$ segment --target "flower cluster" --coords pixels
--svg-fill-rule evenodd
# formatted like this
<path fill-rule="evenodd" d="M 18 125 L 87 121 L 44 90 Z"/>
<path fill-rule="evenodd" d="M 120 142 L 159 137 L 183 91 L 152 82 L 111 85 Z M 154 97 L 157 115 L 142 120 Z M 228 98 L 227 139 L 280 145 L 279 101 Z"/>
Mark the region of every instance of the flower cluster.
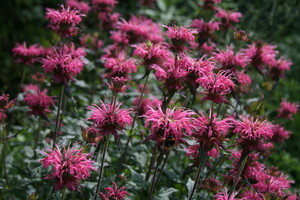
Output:
<path fill-rule="evenodd" d="M 42 67 L 46 73 L 51 72 L 53 75 L 53 83 L 56 84 L 68 84 L 69 80 L 74 80 L 74 76 L 75 76 L 82 71 L 84 64 L 83 60 L 79 57 L 77 57 L 72 53 L 68 53 L 62 49 L 58 49 L 58 50 L 48 55 L 44 58 L 42 58 Z"/>
<path fill-rule="evenodd" d="M 54 103 L 53 98 L 47 95 L 47 89 L 45 89 L 42 91 L 37 87 L 38 88 L 29 89 L 25 90 L 25 93 L 24 102 L 29 106 L 30 110 L 29 114 L 31 114 L 37 116 L 45 116 L 47 112 L 52 112 L 49 110 L 50 106 L 54 106 Z"/>
<path fill-rule="evenodd" d="M 90 170 L 96 170 L 92 165 L 93 161 L 92 161 L 87 158 L 91 155 L 84 153 L 82 153 L 83 149 L 75 149 L 75 147 L 69 148 L 71 147 L 65 148 L 61 151 L 61 150 L 57 145 L 56 148 L 49 151 L 43 152 L 41 153 L 46 157 L 40 160 L 44 168 L 52 167 L 52 173 L 45 177 L 45 179 L 55 180 L 54 189 L 56 190 L 60 190 L 66 187 L 68 190 L 72 191 L 77 190 L 80 181 L 86 179 L 90 176 Z"/>
<path fill-rule="evenodd" d="M 25 42 L 22 44 L 16 44 L 12 51 L 17 60 L 17 62 L 22 63 L 29 64 L 33 64 L 37 59 L 45 54 L 45 49 L 39 45 L 38 44 L 34 44 L 28 47 L 27 46 Z"/>
<path fill-rule="evenodd" d="M 284 98 L 280 104 L 280 107 L 278 111 L 278 117 L 282 118 L 291 119 L 292 119 L 292 115 L 295 115 L 297 113 L 298 109 L 296 104 L 289 102 L 285 101 L 287 100 L 285 99 Z"/>
<path fill-rule="evenodd" d="M 124 200 L 125 198 L 125 196 L 130 196 L 128 192 L 126 191 L 126 187 L 124 187 L 124 186 L 118 189 L 117 185 L 114 181 L 113 184 L 113 188 L 109 187 L 105 188 L 105 194 L 100 192 L 99 193 L 100 199 L 103 200 Z"/>
<path fill-rule="evenodd" d="M 121 109 L 120 108 L 121 104 L 114 105 L 106 104 L 102 102 L 100 106 L 96 105 L 90 106 L 86 108 L 92 111 L 92 112 L 91 116 L 87 119 L 92 122 L 92 126 L 96 132 L 100 135 L 105 136 L 111 134 L 113 134 L 117 141 L 119 138 L 118 131 L 123 131 L 127 125 L 131 124 L 132 120 L 131 115 L 130 117 L 131 110 Z"/>
<path fill-rule="evenodd" d="M 192 122 L 194 113 L 193 111 L 189 110 L 184 111 L 182 108 L 176 109 L 171 109 L 167 108 L 165 113 L 160 106 L 157 106 L 157 109 L 151 108 L 143 115 L 146 118 L 145 127 L 148 127 L 151 123 L 151 133 L 146 139 L 146 141 L 151 140 L 156 141 L 161 150 L 172 147 L 173 145 L 177 146 L 180 143 L 186 143 L 182 136 L 190 135 L 195 127 Z"/>
<path fill-rule="evenodd" d="M 63 37 L 68 37 L 75 36 L 79 29 L 75 26 L 79 25 L 82 20 L 82 17 L 86 15 L 80 13 L 78 10 L 72 9 L 68 6 L 66 10 L 63 5 L 62 5 L 60 10 L 56 10 L 48 8 L 47 10 L 46 17 L 50 22 L 50 27 L 53 31 L 57 33 Z"/>

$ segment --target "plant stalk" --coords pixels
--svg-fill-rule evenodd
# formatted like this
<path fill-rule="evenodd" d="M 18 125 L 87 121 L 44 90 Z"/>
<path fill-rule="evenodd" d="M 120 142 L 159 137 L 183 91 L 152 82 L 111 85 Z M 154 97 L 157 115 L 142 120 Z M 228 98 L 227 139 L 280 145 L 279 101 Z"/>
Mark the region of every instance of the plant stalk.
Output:
<path fill-rule="evenodd" d="M 109 136 L 106 136 L 105 139 L 105 141 L 103 149 L 101 163 L 99 175 L 97 186 L 95 195 L 94 200 L 96 200 L 98 192 L 99 192 L 100 187 L 102 179 L 105 159 L 107 149 L 109 140 Z"/>
<path fill-rule="evenodd" d="M 229 196 L 229 198 L 235 189 L 238 181 L 238 180 L 241 175 L 243 170 L 244 170 L 245 165 L 247 161 L 248 155 L 246 155 L 244 159 L 242 161 L 239 167 L 239 170 L 235 178 L 234 182 L 232 186 L 228 192 Z"/>
<path fill-rule="evenodd" d="M 57 143 L 58 131 L 59 133 L 60 125 L 60 112 L 61 108 L 62 100 L 64 93 L 64 87 L 65 87 L 63 84 L 60 92 L 60 95 L 58 105 L 57 114 L 56 119 L 55 130 L 53 138 L 53 149 Z"/>
<path fill-rule="evenodd" d="M 190 194 L 188 200 L 192 200 L 193 195 L 197 187 L 198 183 L 199 182 L 202 170 L 203 163 L 200 161 L 199 164 L 196 177 L 194 184 L 194 185 Z"/>

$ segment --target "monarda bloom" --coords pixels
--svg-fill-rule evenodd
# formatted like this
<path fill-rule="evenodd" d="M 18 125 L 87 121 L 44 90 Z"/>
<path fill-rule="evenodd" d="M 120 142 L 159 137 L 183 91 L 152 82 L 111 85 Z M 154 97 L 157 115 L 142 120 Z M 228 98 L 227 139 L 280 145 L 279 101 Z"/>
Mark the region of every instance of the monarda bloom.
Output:
<path fill-rule="evenodd" d="M 175 109 L 174 107 L 173 109 L 167 108 L 165 113 L 159 105 L 158 109 L 150 108 L 143 117 L 147 118 L 145 122 L 145 127 L 148 127 L 150 125 L 151 134 L 144 141 L 152 140 L 156 141 L 158 146 L 161 150 L 168 149 L 174 145 L 176 146 L 180 143 L 186 143 L 183 138 L 186 134 L 191 135 L 192 131 L 195 127 L 192 122 L 193 118 L 192 117 L 195 113 L 190 110 L 183 110 L 183 108 Z"/>
<path fill-rule="evenodd" d="M 245 72 L 243 71 L 239 72 L 238 71 L 237 76 L 238 82 L 240 87 L 239 88 L 242 93 L 244 93 L 248 92 L 251 88 L 252 81 L 249 75 L 245 74 Z"/>
<path fill-rule="evenodd" d="M 245 55 L 251 60 L 251 64 L 257 68 L 258 69 L 263 69 L 263 66 L 275 66 L 277 65 L 276 56 L 278 53 L 277 49 L 276 51 L 276 46 L 259 42 L 255 42 L 248 46 L 248 48 L 244 50 Z"/>
<path fill-rule="evenodd" d="M 155 77 L 160 81 L 163 83 L 163 87 L 164 89 L 173 91 L 180 90 L 183 88 L 184 78 L 187 74 L 187 73 L 186 69 L 182 68 L 175 64 L 175 60 L 174 57 L 169 57 L 163 64 L 159 65 L 157 65 L 155 64 L 150 67 L 155 71 Z"/>
<path fill-rule="evenodd" d="M 203 0 L 203 3 L 205 4 L 199 5 L 205 10 L 215 10 L 219 7 L 215 6 L 215 4 L 219 4 L 223 1 L 221 0 Z"/>
<path fill-rule="evenodd" d="M 279 143 L 283 142 L 290 137 L 291 132 L 287 130 L 285 130 L 282 126 L 277 124 L 272 127 L 273 135 L 272 140 L 270 141 L 274 142 Z"/>
<path fill-rule="evenodd" d="M 127 86 L 126 85 L 126 84 L 128 80 L 127 78 L 121 77 L 112 77 L 111 83 L 109 84 L 108 82 L 107 85 L 108 85 L 110 90 L 114 93 L 124 93 L 124 91 L 129 87 Z"/>
<path fill-rule="evenodd" d="M 125 196 L 130 196 L 128 192 L 126 191 L 126 187 L 124 187 L 124 186 L 118 189 L 118 188 L 115 182 L 113 182 L 113 187 L 109 187 L 105 188 L 105 193 L 103 193 L 99 192 L 100 199 L 103 200 L 124 200 L 125 198 Z"/>
<path fill-rule="evenodd" d="M 238 194 L 236 193 L 234 193 L 230 195 L 229 195 L 226 187 L 225 189 L 222 190 L 224 191 L 217 193 L 219 194 L 215 195 L 215 200 L 242 200 L 238 198 L 236 198 L 234 197 Z"/>
<path fill-rule="evenodd" d="M 126 78 L 129 73 L 136 72 L 137 70 L 137 65 L 136 67 L 137 62 L 138 61 L 132 58 L 127 59 L 124 51 L 123 51 L 119 53 L 118 54 L 116 57 L 112 57 L 105 60 L 104 66 L 109 70 L 109 73 L 105 75 L 109 77 L 124 77 Z"/>
<path fill-rule="evenodd" d="M 170 27 L 172 26 L 162 26 L 165 27 L 167 30 L 164 34 L 171 40 L 172 44 L 171 49 L 175 51 L 175 52 L 179 52 L 186 49 L 185 46 L 187 43 L 192 42 L 195 40 L 194 34 L 197 34 L 197 31 L 192 29 L 187 28 L 189 27 L 179 26 Z"/>
<path fill-rule="evenodd" d="M 283 197 L 287 196 L 285 193 L 286 190 L 290 188 L 294 181 L 292 181 L 288 180 L 288 177 L 281 172 L 276 169 L 278 168 L 272 167 L 264 170 L 262 170 L 256 173 L 258 183 L 254 184 L 253 186 L 258 192 L 263 194 L 267 196 L 278 197 Z"/>
<path fill-rule="evenodd" d="M 134 53 L 133 51 L 133 56 L 137 56 L 143 59 L 144 60 L 143 63 L 147 67 L 153 64 L 155 64 L 159 65 L 163 63 L 163 61 L 167 59 L 170 55 L 170 53 L 165 45 L 159 44 L 154 44 L 150 42 L 146 42 L 148 43 L 143 43 L 132 45 L 131 46 L 135 48 Z"/>
<path fill-rule="evenodd" d="M 143 115 L 151 108 L 157 108 L 157 106 L 161 106 L 162 105 L 162 101 L 154 97 L 150 97 L 146 98 L 143 98 L 140 103 L 140 105 L 137 111 L 139 115 Z M 138 96 L 133 102 L 133 105 L 137 106 L 140 99 Z"/>
<path fill-rule="evenodd" d="M 230 46 L 224 51 L 222 51 L 218 49 L 218 53 L 214 53 L 214 59 L 219 63 L 221 63 L 223 68 L 221 69 L 231 69 L 235 70 L 238 66 L 245 68 L 248 63 L 249 59 L 248 58 L 244 52 L 239 52 L 235 54 L 235 53 L 232 46 Z"/>
<path fill-rule="evenodd" d="M 118 31 L 113 32 L 111 37 L 115 42 L 123 44 L 134 44 L 139 43 L 146 42 L 149 40 L 153 43 L 158 43 L 163 41 L 164 39 L 161 32 L 159 25 L 151 20 L 144 17 L 141 17 L 133 16 L 128 20 L 130 21 L 127 21 L 123 19 L 117 23 L 117 27 Z"/>
<path fill-rule="evenodd" d="M 53 97 L 48 96 L 47 93 L 47 89 L 45 89 L 42 91 L 38 88 L 34 90 L 29 90 L 25 91 L 25 93 L 24 102 L 29 106 L 30 110 L 29 114 L 31 114 L 35 116 L 46 116 L 46 113 L 51 112 L 49 108 L 51 107 L 49 106 L 54 106 L 54 102 L 52 98 Z"/>
<path fill-rule="evenodd" d="M 96 170 L 92 165 L 93 161 L 92 161 L 87 158 L 91 155 L 82 153 L 83 149 L 75 149 L 75 147 L 69 148 L 71 147 L 65 148 L 61 151 L 56 144 L 56 147 L 49 151 L 43 152 L 41 153 L 47 157 L 40 160 L 44 168 L 52 167 L 52 173 L 45 177 L 45 179 L 55 180 L 54 189 L 56 190 L 60 190 L 66 187 L 70 191 L 78 190 L 79 182 L 86 179 L 90 176 L 90 170 Z"/>
<path fill-rule="evenodd" d="M 240 19 L 242 16 L 243 15 L 239 12 L 226 11 L 222 9 L 218 9 L 216 15 L 215 15 L 216 17 L 221 19 L 222 24 L 221 24 L 225 29 L 226 30 L 227 30 L 232 27 L 233 27 L 233 24 L 231 23 L 238 23 Z"/>
<path fill-rule="evenodd" d="M 272 77 L 277 80 L 284 77 L 284 73 L 285 71 L 289 71 L 290 69 L 291 64 L 292 66 L 292 62 L 290 60 L 282 58 L 281 58 L 277 60 L 277 65 L 271 66 L 270 67 L 270 72 Z"/>
<path fill-rule="evenodd" d="M 289 102 L 285 101 L 287 100 L 285 99 L 284 98 L 280 104 L 280 107 L 278 111 L 278 117 L 283 118 L 290 119 L 290 120 L 292 119 L 292 115 L 295 115 L 297 113 L 298 109 L 296 104 Z"/>
<path fill-rule="evenodd" d="M 119 138 L 118 131 L 124 131 L 126 127 L 126 123 L 127 125 L 131 124 L 132 120 L 131 116 L 129 114 L 133 111 L 125 109 L 120 109 L 121 104 L 116 104 L 118 105 L 113 106 L 109 104 L 104 104 L 102 101 L 100 106 L 96 105 L 90 106 L 86 108 L 92 111 L 92 112 L 91 116 L 87 119 L 92 122 L 92 127 L 93 127 L 97 130 L 100 135 L 105 136 L 110 135 L 108 134 L 113 134 L 116 140 L 119 141 Z"/>
<path fill-rule="evenodd" d="M 84 1 L 72 0 L 67 0 L 66 3 L 66 5 L 72 8 L 74 8 L 82 12 L 82 13 L 86 13 L 86 14 L 90 12 L 91 9 L 88 3 Z"/>
<path fill-rule="evenodd" d="M 0 112 L 3 112 L 7 110 L 13 106 L 15 102 L 15 100 L 10 100 L 9 97 L 11 95 L 7 94 L 2 94 L 0 97 Z"/>
<path fill-rule="evenodd" d="M 53 83 L 56 84 L 62 84 L 62 83 L 66 85 L 68 84 L 69 80 L 75 80 L 74 77 L 75 76 L 82 71 L 84 64 L 83 60 L 79 57 L 75 57 L 72 53 L 67 53 L 63 50 L 57 50 L 46 57 L 42 59 L 42 67 L 46 73 L 50 73 L 49 72 L 53 74 Z"/>
<path fill-rule="evenodd" d="M 95 10 L 100 12 L 101 13 L 107 13 L 112 12 L 112 11 L 114 8 L 117 3 L 118 5 L 118 1 L 116 0 L 92 0 L 91 5 L 92 3 L 93 7 Z"/>
<path fill-rule="evenodd" d="M 63 5 L 62 5 L 60 10 L 56 10 L 48 8 L 47 7 L 46 17 L 50 22 L 50 23 L 49 27 L 55 32 L 59 34 L 60 36 L 65 37 L 69 37 L 74 36 L 78 33 L 79 28 L 75 26 L 79 25 L 82 20 L 82 17 L 86 15 L 80 13 L 78 10 L 72 9 L 69 6 L 66 10 Z"/>
<path fill-rule="evenodd" d="M 199 117 L 195 119 L 193 123 L 196 128 L 192 135 L 197 141 L 203 149 L 207 152 L 213 149 L 214 147 L 219 153 L 219 147 L 223 147 L 222 142 L 226 140 L 225 137 L 230 127 L 230 125 L 227 118 L 220 120 L 219 121 L 215 114 L 214 116 L 213 114 L 212 119 L 211 118 L 206 116 L 202 113 L 201 112 Z"/>
<path fill-rule="evenodd" d="M 234 133 L 238 134 L 240 138 L 239 142 L 242 146 L 243 150 L 246 152 L 251 152 L 255 150 L 265 152 L 266 150 L 263 145 L 266 141 L 270 140 L 273 136 L 273 132 L 272 129 L 273 125 L 266 120 L 262 121 L 260 121 L 251 117 L 240 116 L 241 121 L 235 120 L 234 124 L 235 128 L 233 131 Z"/>
<path fill-rule="evenodd" d="M 224 96 L 231 93 L 235 90 L 235 86 L 234 82 L 230 79 L 231 74 L 228 72 L 224 71 L 220 71 L 220 72 L 216 74 L 212 72 L 207 74 L 204 74 L 197 79 L 196 82 L 200 84 L 204 91 L 202 93 L 206 94 L 204 95 L 206 96 L 201 99 L 201 101 L 205 101 L 209 100 L 214 102 L 218 104 L 223 103 L 229 104 L 229 103 L 225 98 Z"/>
<path fill-rule="evenodd" d="M 16 57 L 16 61 L 20 63 L 22 63 L 32 65 L 39 57 L 44 55 L 45 53 L 45 49 L 37 44 L 34 44 L 28 47 L 27 46 L 25 42 L 22 44 L 16 44 L 12 51 L 14 56 Z"/>
<path fill-rule="evenodd" d="M 194 19 L 192 22 L 191 27 L 197 29 L 198 35 L 198 40 L 200 44 L 204 44 L 209 38 L 214 38 L 213 32 L 219 30 L 219 27 L 220 23 L 212 20 L 208 22 L 206 22 L 202 19 Z"/>

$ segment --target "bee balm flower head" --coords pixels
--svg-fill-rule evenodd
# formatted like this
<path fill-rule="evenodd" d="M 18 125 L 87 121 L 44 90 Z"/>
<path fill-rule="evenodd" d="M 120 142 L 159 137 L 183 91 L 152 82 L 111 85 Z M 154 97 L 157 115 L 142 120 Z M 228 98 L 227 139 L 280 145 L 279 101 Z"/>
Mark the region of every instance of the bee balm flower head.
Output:
<path fill-rule="evenodd" d="M 67 189 L 72 191 L 77 190 L 80 180 L 84 180 L 90 176 L 90 170 L 96 170 L 92 165 L 93 161 L 88 159 L 89 154 L 82 153 L 83 149 L 75 149 L 75 147 L 69 148 L 71 147 L 65 148 L 61 151 L 58 146 L 50 151 L 41 153 L 47 157 L 40 160 L 44 168 L 52 167 L 52 173 L 45 177 L 45 179 L 55 180 L 54 190 L 60 190 L 66 187 Z"/>
<path fill-rule="evenodd" d="M 75 26 L 79 25 L 82 20 L 81 17 L 85 16 L 86 15 L 80 13 L 78 10 L 72 9 L 68 6 L 66 10 L 63 5 L 62 5 L 60 10 L 56 10 L 48 8 L 46 14 L 46 19 L 47 19 L 51 22 L 49 26 L 53 31 L 57 33 L 63 37 L 69 37 L 74 36 L 76 35 L 78 31 L 78 27 Z"/>

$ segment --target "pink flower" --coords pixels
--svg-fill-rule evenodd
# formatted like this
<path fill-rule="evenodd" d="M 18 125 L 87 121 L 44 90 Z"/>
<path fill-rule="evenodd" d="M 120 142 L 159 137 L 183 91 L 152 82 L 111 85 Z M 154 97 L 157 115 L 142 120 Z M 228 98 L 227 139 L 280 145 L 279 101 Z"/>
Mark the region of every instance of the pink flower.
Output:
<path fill-rule="evenodd" d="M 84 64 L 83 60 L 79 57 L 75 57 L 73 53 L 65 53 L 67 52 L 61 50 L 57 50 L 45 58 L 42 59 L 42 68 L 43 68 L 45 72 L 49 72 L 53 73 L 53 82 L 56 84 L 62 84 L 60 83 L 68 84 L 69 80 L 74 80 L 73 76 L 75 76 L 82 71 Z"/>
<path fill-rule="evenodd" d="M 52 112 L 49 110 L 50 106 L 54 106 L 54 103 L 53 98 L 47 95 L 47 89 L 45 89 L 42 91 L 38 88 L 37 88 L 33 90 L 27 90 L 25 94 L 24 101 L 29 107 L 32 110 L 28 113 L 37 116 L 45 116 L 47 112 Z"/>
<path fill-rule="evenodd" d="M 168 30 L 163 34 L 166 34 L 168 38 L 169 38 L 174 41 L 186 42 L 193 41 L 194 41 L 195 38 L 193 34 L 197 33 L 197 31 L 196 30 L 188 29 L 188 27 L 179 26 L 170 27 L 172 26 L 162 26 L 164 27 Z"/>
<path fill-rule="evenodd" d="M 237 74 L 238 82 L 240 85 L 240 90 L 242 93 L 246 93 L 251 87 L 252 81 L 249 75 L 248 75 L 244 73 L 246 72 L 242 71 Z"/>
<path fill-rule="evenodd" d="M 216 200 L 240 200 L 239 198 L 235 198 L 235 197 L 237 194 L 238 193 L 233 193 L 233 194 L 229 196 L 227 189 L 226 187 L 222 192 L 220 192 L 216 195 L 215 196 Z"/>
<path fill-rule="evenodd" d="M 66 5 L 72 8 L 74 8 L 82 12 L 82 13 L 86 13 L 86 14 L 90 12 L 91 9 L 88 3 L 83 1 L 73 0 L 67 0 L 66 3 Z"/>
<path fill-rule="evenodd" d="M 292 119 L 292 115 L 295 115 L 297 113 L 298 109 L 296 104 L 289 102 L 285 101 L 287 100 L 285 99 L 284 98 L 280 104 L 280 107 L 278 111 L 279 112 L 278 117 L 283 118 L 290 119 L 290 120 Z"/>
<path fill-rule="evenodd" d="M 37 44 L 32 45 L 28 47 L 27 46 L 25 42 L 22 44 L 16 44 L 12 51 L 14 56 L 17 58 L 17 62 L 22 63 L 28 64 L 30 65 L 34 63 L 39 57 L 45 54 L 45 52 L 44 48 Z"/>
<path fill-rule="evenodd" d="M 177 146 L 180 143 L 185 143 L 183 138 L 186 134 L 190 135 L 195 127 L 192 122 L 193 118 L 192 119 L 192 115 L 196 114 L 193 111 L 189 110 L 184 111 L 182 108 L 177 109 L 173 108 L 174 109 L 167 108 L 164 113 L 160 106 L 157 106 L 158 109 L 150 108 L 143 117 L 147 118 L 145 122 L 145 127 L 147 127 L 151 124 L 150 131 L 151 129 L 151 133 L 146 139 L 146 141 L 153 140 L 157 142 L 162 151 L 163 149 L 172 147 L 173 145 Z"/>
<path fill-rule="evenodd" d="M 256 150 L 258 151 L 267 152 L 268 146 L 264 146 L 265 143 L 273 137 L 273 133 L 272 129 L 273 125 L 265 120 L 260 122 L 257 118 L 255 121 L 253 117 L 248 117 L 240 116 L 240 117 L 242 121 L 235 120 L 234 124 L 235 128 L 233 131 L 234 133 L 239 134 L 240 139 L 238 141 L 241 145 L 245 154 Z"/>
<path fill-rule="evenodd" d="M 220 120 L 219 121 L 215 114 L 211 120 L 210 118 L 205 116 L 202 112 L 200 112 L 200 116 L 194 120 L 194 126 L 197 127 L 192 135 L 193 135 L 202 148 L 208 152 L 214 148 L 216 148 L 217 152 L 219 152 L 219 147 L 223 147 L 222 143 L 225 139 L 225 137 L 230 127 L 230 125 L 227 118 Z"/>
<path fill-rule="evenodd" d="M 257 177 L 258 181 L 259 182 L 252 186 L 260 193 L 267 194 L 271 194 L 269 195 L 277 197 L 281 197 L 285 196 L 284 191 L 285 190 L 290 188 L 292 183 L 294 183 L 294 181 L 292 181 L 288 180 L 288 177 L 276 169 L 276 168 L 273 167 L 266 170 L 257 173 Z"/>
<path fill-rule="evenodd" d="M 62 4 L 60 10 L 56 10 L 48 8 L 47 7 L 46 17 L 50 22 L 50 27 L 51 27 L 53 31 L 57 33 L 63 37 L 69 37 L 74 36 L 77 34 L 78 28 L 75 26 L 79 25 L 82 20 L 81 17 L 86 16 L 83 14 L 81 14 L 78 10 L 72 9 L 71 10 L 69 6 L 66 10 Z"/>
<path fill-rule="evenodd" d="M 73 146 L 70 150 L 70 147 L 64 148 L 62 152 L 56 144 L 56 148 L 46 152 L 41 153 L 47 157 L 40 160 L 44 168 L 49 168 L 47 167 L 52 166 L 52 173 L 45 177 L 45 179 L 55 180 L 54 189 L 59 191 L 65 187 L 69 190 L 74 191 L 72 190 L 77 190 L 80 180 L 84 180 L 90 176 L 90 170 L 96 170 L 92 165 L 93 161 L 92 161 L 87 158 L 91 155 L 83 153 L 82 154 L 83 148 L 76 150 Z"/>
<path fill-rule="evenodd" d="M 128 192 L 126 191 L 126 187 L 122 186 L 119 190 L 115 182 L 113 182 L 113 188 L 109 187 L 105 188 L 106 191 L 105 194 L 104 194 L 100 192 L 99 193 L 100 199 L 103 200 L 124 200 L 125 198 L 125 196 L 130 196 Z"/>
<path fill-rule="evenodd" d="M 2 94 L 0 97 L 0 112 L 2 111 L 3 113 L 6 109 L 7 110 L 13 106 L 15 102 L 15 100 L 10 100 L 9 97 L 11 95 L 7 94 Z"/>
<path fill-rule="evenodd" d="M 213 73 L 204 74 L 197 79 L 196 82 L 199 83 L 204 90 L 205 97 L 203 97 L 201 101 L 205 101 L 210 100 L 217 104 L 224 103 L 230 103 L 225 99 L 224 95 L 230 94 L 231 92 L 235 90 L 235 86 L 233 81 L 230 78 L 230 74 L 225 71 L 221 71 L 217 74 Z"/>
<path fill-rule="evenodd" d="M 149 97 L 151 98 L 143 98 L 140 103 L 140 105 L 138 109 L 138 113 L 139 115 L 143 115 L 151 108 L 157 109 L 157 106 L 161 106 L 162 104 L 161 100 L 158 99 L 154 97 Z M 139 97 L 138 97 L 134 100 L 133 105 L 138 105 Z"/>
<path fill-rule="evenodd" d="M 138 43 L 145 42 L 149 40 L 154 43 L 158 43 L 163 41 L 163 39 L 161 31 L 159 25 L 151 20 L 144 17 L 142 17 L 132 16 L 128 22 L 126 20 L 122 19 L 117 25 L 118 31 L 112 33 L 112 39 L 116 42 L 123 44 L 133 44 Z"/>
<path fill-rule="evenodd" d="M 266 120 L 262 121 L 259 121 L 257 118 L 255 121 L 253 117 L 248 117 L 240 116 L 240 117 L 242 121 L 237 121 L 235 122 L 235 126 L 234 133 L 238 133 L 241 138 L 249 140 L 258 140 L 262 138 L 267 139 L 271 139 L 273 135 L 272 128 L 273 125 Z"/>
<path fill-rule="evenodd" d="M 196 145 L 188 146 L 186 149 L 186 156 L 193 160 L 199 159 L 198 158 L 198 151 L 200 147 L 200 145 L 198 144 L 194 144 Z"/>
<path fill-rule="evenodd" d="M 163 82 L 163 88 L 167 89 L 168 90 L 180 90 L 183 88 L 183 84 L 184 80 L 183 79 L 187 74 L 187 73 L 186 69 L 176 66 L 175 65 L 175 61 L 174 57 L 168 57 L 163 64 L 159 65 L 154 64 L 150 67 L 155 71 L 155 76 L 158 80 Z"/>
<path fill-rule="evenodd" d="M 270 65 L 270 70 L 271 76 L 275 78 L 275 79 L 282 78 L 284 77 L 284 73 L 285 71 L 289 71 L 290 69 L 291 64 L 292 66 L 292 62 L 290 60 L 282 58 L 281 58 L 277 60 L 277 65 L 271 66 Z"/>
<path fill-rule="evenodd" d="M 103 13 L 107 13 L 112 12 L 112 11 L 114 8 L 117 3 L 118 5 L 118 1 L 114 0 L 92 0 L 92 4 L 96 10 Z"/>
<path fill-rule="evenodd" d="M 109 104 L 104 104 L 102 101 L 100 107 L 96 105 L 95 104 L 86 108 L 92 111 L 92 112 L 91 116 L 87 119 L 92 122 L 92 127 L 96 128 L 101 135 L 105 136 L 111 134 L 113 134 L 117 141 L 119 141 L 119 138 L 118 131 L 122 131 L 126 128 L 126 124 L 131 124 L 132 120 L 131 116 L 129 114 L 133 111 L 125 109 L 120 109 L 121 104 L 116 104 L 118 105 L 113 106 Z"/>
<path fill-rule="evenodd" d="M 168 30 L 163 34 L 167 35 L 168 38 L 171 39 L 173 46 L 172 44 L 171 48 L 176 51 L 181 51 L 186 48 L 184 48 L 184 44 L 191 42 L 195 40 L 194 34 L 198 33 L 197 32 L 196 30 L 190 29 L 188 27 L 180 26 L 172 26 L 174 27 L 164 25 L 163 27 L 164 27 Z"/>
<path fill-rule="evenodd" d="M 122 77 L 126 77 L 128 73 L 136 72 L 137 70 L 136 62 L 137 64 L 137 62 L 134 58 L 126 59 L 126 55 L 124 51 L 123 51 L 119 53 L 118 54 L 117 56 L 113 58 L 109 58 L 106 60 L 104 66 L 111 72 L 107 75 L 111 77 L 117 77 L 115 76 Z"/>
<path fill-rule="evenodd" d="M 241 195 L 244 199 L 249 200 L 264 200 L 264 196 L 260 193 L 257 193 L 257 192 L 253 190 L 254 191 L 247 190 Z"/>
<path fill-rule="evenodd" d="M 129 87 L 125 85 L 127 84 L 125 83 L 129 80 L 128 79 L 123 77 L 113 77 L 111 83 L 112 84 L 109 84 L 107 83 L 111 91 L 115 93 L 115 92 L 117 93 L 121 92 L 119 93 L 124 93 L 124 91 Z"/>
<path fill-rule="evenodd" d="M 267 66 L 275 66 L 277 65 L 276 56 L 278 53 L 279 52 L 275 50 L 276 48 L 276 46 L 268 44 L 265 44 L 261 42 L 257 42 L 248 46 L 248 48 L 243 50 L 247 58 L 251 59 L 251 64 L 258 68 L 258 69 L 262 69 L 262 66 L 266 65 Z"/>
<path fill-rule="evenodd" d="M 228 47 L 227 47 L 226 51 L 222 51 L 218 49 L 218 53 L 214 53 L 214 59 L 218 62 L 222 64 L 223 68 L 228 69 L 234 69 L 239 66 L 245 68 L 248 63 L 249 59 L 248 58 L 245 54 L 244 52 L 239 52 L 236 54 L 234 53 L 233 48 L 232 46 Z"/>
<path fill-rule="evenodd" d="M 270 66 L 275 66 L 277 64 L 276 59 L 277 58 L 275 58 L 278 52 L 278 51 L 274 50 L 276 49 L 276 46 L 272 45 L 263 45 L 260 49 L 260 54 L 262 62 L 263 63 Z"/>
<path fill-rule="evenodd" d="M 219 4 L 223 1 L 221 0 L 203 0 L 203 3 L 205 4 L 201 5 L 200 5 L 203 9 L 208 10 L 217 10 L 218 7 L 215 6 L 215 4 Z"/>
<path fill-rule="evenodd" d="M 133 55 L 141 58 L 145 61 L 143 63 L 146 65 L 156 64 L 159 65 L 170 56 L 170 52 L 168 51 L 166 46 L 161 44 L 143 43 L 139 43 L 141 44 L 131 45 L 131 46 L 135 48 Z"/>
<path fill-rule="evenodd" d="M 233 24 L 231 23 L 237 23 L 239 22 L 241 17 L 242 17 L 242 14 L 239 12 L 226 11 L 222 9 L 218 9 L 217 12 L 216 17 L 221 19 L 222 23 L 222 24 L 225 28 L 225 30 L 231 27 L 233 27 Z"/>
<path fill-rule="evenodd" d="M 272 138 L 272 141 L 277 143 L 284 142 L 284 140 L 288 139 L 290 136 L 291 132 L 287 130 L 286 130 L 280 125 L 274 125 L 272 128 L 273 134 L 274 134 Z"/>
<path fill-rule="evenodd" d="M 212 20 L 208 22 L 206 22 L 202 19 L 194 19 L 192 22 L 191 27 L 196 28 L 198 33 L 198 39 L 201 43 L 202 44 L 210 38 L 214 38 L 213 33 L 214 31 L 218 31 L 220 23 Z"/>

